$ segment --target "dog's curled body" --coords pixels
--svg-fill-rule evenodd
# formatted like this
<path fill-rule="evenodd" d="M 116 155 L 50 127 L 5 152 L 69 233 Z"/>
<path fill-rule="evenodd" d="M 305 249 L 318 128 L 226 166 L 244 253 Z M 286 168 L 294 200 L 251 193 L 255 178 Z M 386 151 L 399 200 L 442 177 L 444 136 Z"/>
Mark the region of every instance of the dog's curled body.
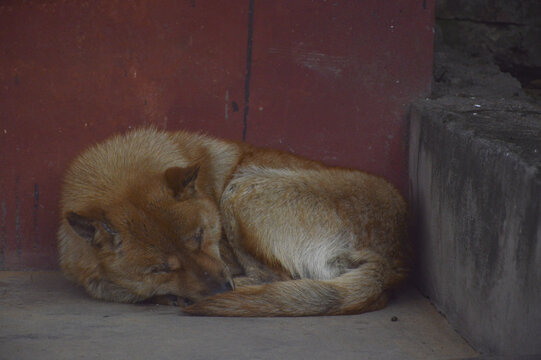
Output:
<path fill-rule="evenodd" d="M 59 234 L 59 245 L 62 268 L 70 277 L 83 284 L 93 296 L 116 301 L 136 301 L 158 295 L 172 294 L 196 302 L 182 309 L 189 314 L 228 316 L 293 316 L 350 314 L 374 310 L 385 306 L 389 290 L 406 277 L 410 263 L 410 249 L 406 239 L 406 203 L 395 188 L 383 179 L 356 170 L 331 167 L 287 153 L 183 132 L 167 133 L 149 129 L 141 129 L 113 139 L 88 151 L 76 160 L 68 173 L 63 192 L 62 210 L 63 218 Z M 82 235 L 73 214 L 80 215 L 94 226 L 93 236 L 100 235 L 102 218 L 128 219 L 142 210 L 147 215 L 138 217 L 137 221 L 154 230 L 145 233 L 121 225 L 122 221 L 115 220 L 113 226 L 123 228 L 123 254 L 111 252 L 104 255 L 105 247 L 97 248 L 89 238 Z M 121 273 L 129 259 L 136 259 L 151 244 L 154 257 L 146 266 L 160 258 L 182 264 L 161 279 L 145 271 Z M 189 169 L 195 166 L 199 169 L 194 181 L 188 170 L 188 181 L 193 180 L 193 190 L 182 189 L 176 199 L 165 174 L 170 168 Z M 193 252 L 186 260 L 183 236 L 204 227 L 206 252 Z M 167 217 L 147 214 L 168 212 L 168 207 L 180 207 L 186 201 L 193 202 L 188 211 L 178 211 Z M 221 237 L 220 226 L 224 231 L 228 249 L 232 249 L 235 260 L 217 250 Z M 194 266 L 196 273 L 212 273 L 213 280 L 205 283 L 200 276 L 181 275 Z M 234 275 L 236 290 L 223 292 L 223 286 L 209 286 L 226 282 Z M 96 292 L 89 282 L 113 288 L 102 293 Z M 175 220 L 174 216 L 194 218 L 190 220 Z M 201 256 L 210 257 L 212 261 L 197 260 Z M 114 270 L 110 263 L 122 264 Z M 240 264 L 241 271 L 230 271 Z M 152 202 L 161 205 L 148 208 Z M 139 283 L 147 284 L 145 289 Z"/>

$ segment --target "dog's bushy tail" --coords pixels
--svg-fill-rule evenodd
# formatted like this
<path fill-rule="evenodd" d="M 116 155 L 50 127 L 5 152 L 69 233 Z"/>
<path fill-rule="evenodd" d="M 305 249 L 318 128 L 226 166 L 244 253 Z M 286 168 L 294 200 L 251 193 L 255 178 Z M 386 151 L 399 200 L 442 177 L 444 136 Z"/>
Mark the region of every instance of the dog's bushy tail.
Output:
<path fill-rule="evenodd" d="M 407 271 L 401 269 L 393 270 L 391 265 L 383 257 L 369 250 L 359 252 L 359 266 L 333 279 L 327 280 L 320 280 L 304 279 L 276 282 L 260 285 L 240 287 L 233 291 L 216 295 L 202 300 L 183 309 L 185 313 L 194 315 L 217 316 L 259 317 L 292 316 L 340 315 L 361 313 L 381 309 L 386 305 L 388 294 L 387 290 L 406 276 Z"/>

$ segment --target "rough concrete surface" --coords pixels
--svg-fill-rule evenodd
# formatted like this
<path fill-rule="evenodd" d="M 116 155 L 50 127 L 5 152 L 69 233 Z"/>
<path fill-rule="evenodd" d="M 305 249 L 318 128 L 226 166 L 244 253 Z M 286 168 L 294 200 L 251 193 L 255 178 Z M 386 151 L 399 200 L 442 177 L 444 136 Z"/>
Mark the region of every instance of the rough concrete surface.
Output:
<path fill-rule="evenodd" d="M 487 354 L 502 355 L 522 355 L 541 354 L 541 109 L 525 96 L 516 80 L 480 59 L 459 58 L 455 52 L 436 53 L 435 91 L 432 97 L 418 102 L 413 106 L 410 118 L 410 168 L 411 200 L 415 220 L 418 263 L 416 279 L 421 289 L 447 317 L 452 325 L 477 349 Z"/>
<path fill-rule="evenodd" d="M 443 32 L 443 37 L 446 44 L 473 55 L 491 57 L 504 71 L 508 71 L 528 81 L 541 79 L 541 48 L 539 44 L 541 37 L 541 2 L 536 0 L 437 0 L 436 18 L 437 23 Z"/>
<path fill-rule="evenodd" d="M 454 332 L 443 317 L 417 291 L 410 288 L 399 292 L 386 309 L 380 311 L 353 316 L 290 318 L 221 318 L 181 316 L 179 309 L 169 306 L 113 304 L 90 299 L 83 290 L 67 281 L 58 272 L 0 272 L 0 359 L 230 359 L 454 359 L 475 357 L 477 353 Z M 394 315 L 398 321 L 391 321 Z"/>

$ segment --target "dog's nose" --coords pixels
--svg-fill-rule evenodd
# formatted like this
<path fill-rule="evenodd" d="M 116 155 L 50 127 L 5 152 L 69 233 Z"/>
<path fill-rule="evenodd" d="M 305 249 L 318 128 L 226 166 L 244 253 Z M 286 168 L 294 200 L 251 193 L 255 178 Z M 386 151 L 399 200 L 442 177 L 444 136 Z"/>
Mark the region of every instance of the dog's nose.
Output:
<path fill-rule="evenodd" d="M 234 289 L 234 285 L 233 285 L 232 281 L 228 280 L 227 281 L 221 284 L 221 289 L 218 291 L 221 292 L 232 291 Z"/>
<path fill-rule="evenodd" d="M 217 294 L 225 292 L 234 290 L 234 286 L 233 281 L 229 280 L 225 280 L 227 281 L 217 284 L 216 285 L 218 286 L 214 286 L 214 288 L 212 292 L 215 294 Z"/>

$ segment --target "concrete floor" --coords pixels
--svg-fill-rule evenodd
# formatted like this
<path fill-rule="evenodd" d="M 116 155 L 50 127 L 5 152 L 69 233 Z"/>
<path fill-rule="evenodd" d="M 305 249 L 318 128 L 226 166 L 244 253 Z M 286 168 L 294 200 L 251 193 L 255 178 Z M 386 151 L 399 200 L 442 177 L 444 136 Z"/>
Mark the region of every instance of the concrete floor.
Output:
<path fill-rule="evenodd" d="M 178 308 L 153 305 L 129 305 L 100 302 L 89 298 L 82 289 L 65 280 L 59 272 L 0 272 L 0 359 L 240 359 L 457 359 L 479 356 L 476 352 L 456 334 L 446 321 L 423 296 L 413 289 L 401 291 L 385 310 L 354 316 L 290 318 L 213 318 L 182 316 Z M 394 315 L 398 321 L 390 321 Z"/>

